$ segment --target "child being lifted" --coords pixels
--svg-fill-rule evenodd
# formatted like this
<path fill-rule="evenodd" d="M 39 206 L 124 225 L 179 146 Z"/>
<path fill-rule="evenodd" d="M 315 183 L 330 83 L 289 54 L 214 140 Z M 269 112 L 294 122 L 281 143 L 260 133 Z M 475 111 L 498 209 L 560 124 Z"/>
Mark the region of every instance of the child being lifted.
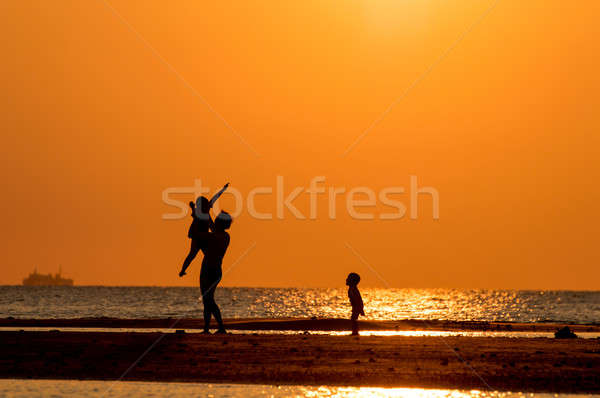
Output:
<path fill-rule="evenodd" d="M 183 263 L 179 276 L 181 277 L 186 275 L 186 271 L 192 261 L 201 249 L 204 253 L 205 248 L 206 250 L 207 236 L 210 225 L 213 223 L 210 217 L 210 210 L 216 201 L 228 187 L 229 183 L 227 184 L 209 200 L 203 196 L 198 197 L 195 205 L 193 201 L 189 203 L 191 210 L 191 215 L 193 219 L 188 231 L 188 236 L 191 240 L 191 244 L 189 252 Z"/>

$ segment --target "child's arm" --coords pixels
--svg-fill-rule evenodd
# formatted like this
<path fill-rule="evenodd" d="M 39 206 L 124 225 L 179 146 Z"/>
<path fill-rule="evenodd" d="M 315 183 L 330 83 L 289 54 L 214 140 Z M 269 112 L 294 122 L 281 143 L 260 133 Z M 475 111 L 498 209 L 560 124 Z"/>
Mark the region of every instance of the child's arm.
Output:
<path fill-rule="evenodd" d="M 195 218 L 195 206 L 194 202 L 190 201 L 189 204 L 189 205 L 191 209 L 191 214 L 192 218 Z"/>
<path fill-rule="evenodd" d="M 364 311 L 364 306 L 363 302 L 362 297 L 359 290 L 357 288 L 353 296 L 352 304 L 353 310 L 355 310 L 361 314 L 363 316 L 365 316 Z"/>
<path fill-rule="evenodd" d="M 224 185 L 223 188 L 212 197 L 209 202 L 211 208 L 213 205 L 216 201 L 228 187 L 229 185 L 229 183 L 228 183 Z"/>
<path fill-rule="evenodd" d="M 210 214 L 210 209 L 208 212 L 208 221 L 207 219 L 208 224 L 208 228 L 211 232 L 215 232 L 215 223 L 213 220 L 211 215 Z"/>
<path fill-rule="evenodd" d="M 357 290 L 358 294 L 358 299 L 360 308 L 360 312 L 362 316 L 365 316 L 364 309 L 364 305 L 360 291 Z"/>
<path fill-rule="evenodd" d="M 208 216 L 208 226 L 210 230 L 210 231 L 215 232 L 215 225 L 209 211 Z"/>
<path fill-rule="evenodd" d="M 350 289 L 349 293 L 350 303 L 352 307 L 353 312 L 355 312 L 359 313 L 364 316 L 364 308 L 362 298 L 357 288 L 353 289 Z"/>

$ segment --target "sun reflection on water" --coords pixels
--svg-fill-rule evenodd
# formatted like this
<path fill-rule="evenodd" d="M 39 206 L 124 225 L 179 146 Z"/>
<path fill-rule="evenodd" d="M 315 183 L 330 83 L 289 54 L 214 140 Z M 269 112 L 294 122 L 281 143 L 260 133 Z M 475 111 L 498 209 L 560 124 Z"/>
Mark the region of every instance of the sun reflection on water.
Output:
<path fill-rule="evenodd" d="M 366 319 L 375 320 L 419 319 L 426 320 L 535 322 L 546 321 L 585 323 L 597 322 L 600 317 L 600 292 L 550 291 L 470 290 L 444 289 L 387 289 L 360 287 L 365 304 Z M 198 288 L 122 287 L 32 287 L 28 290 L 21 286 L 2 286 L 0 290 L 0 317 L 31 318 L 62 318 L 95 317 L 136 318 L 201 317 L 201 306 L 197 300 L 199 293 Z M 351 314 L 346 289 L 341 288 L 254 288 L 218 287 L 216 297 L 225 318 L 283 318 L 290 317 L 347 318 Z"/>
<path fill-rule="evenodd" d="M 361 290 L 365 305 L 366 318 L 376 320 L 416 319 L 421 320 L 490 321 L 536 322 L 550 320 L 584 322 L 595 319 L 590 309 L 599 309 L 591 304 L 597 303 L 600 292 L 587 292 L 584 300 L 577 299 L 578 292 L 489 290 L 427 289 L 391 289 L 365 288 Z M 268 317 L 284 317 L 309 316 L 341 318 L 349 316 L 349 309 L 346 291 L 342 289 L 265 289 L 251 303 L 251 310 L 257 312 L 248 315 L 265 316 L 258 313 L 263 309 Z M 243 301 L 237 301 L 241 306 Z M 580 319 L 583 315 L 587 319 Z"/>
<path fill-rule="evenodd" d="M 8 379 L 0 383 L 0 396 L 8 398 L 29 398 L 53 396 L 69 398 L 100 398 L 139 398 L 148 396 L 178 398 L 201 397 L 246 398 L 262 397 L 281 398 L 293 397 L 328 398 L 385 398 L 389 397 L 420 398 L 515 398 L 533 397 L 542 398 L 558 397 L 563 398 L 581 396 L 564 394 L 551 394 L 499 392 L 495 391 L 488 392 L 476 390 L 467 391 L 457 390 L 411 388 L 348 387 L 285 385 L 281 386 L 237 384 L 181 383 L 148 382 L 108 381 L 50 380 L 22 380 Z"/>
<path fill-rule="evenodd" d="M 473 390 L 469 391 L 434 389 L 408 388 L 386 388 L 364 387 L 305 387 L 304 397 L 349 398 L 384 398 L 391 397 L 414 398 L 515 398 L 536 397 L 540 398 L 559 397 L 574 397 L 577 395 L 553 394 L 517 393 L 510 392 L 486 391 Z"/>

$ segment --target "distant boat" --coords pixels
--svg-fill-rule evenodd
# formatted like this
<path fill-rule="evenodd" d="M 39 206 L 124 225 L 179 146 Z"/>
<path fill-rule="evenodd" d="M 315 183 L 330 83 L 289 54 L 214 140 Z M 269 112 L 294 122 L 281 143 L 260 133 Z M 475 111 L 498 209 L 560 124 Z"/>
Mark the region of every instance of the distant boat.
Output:
<path fill-rule="evenodd" d="M 59 271 L 55 275 L 49 274 L 40 274 L 37 272 L 37 268 L 35 268 L 33 273 L 30 274 L 27 278 L 23 279 L 23 285 L 26 286 L 73 286 L 73 279 L 62 278 L 60 266 Z"/>

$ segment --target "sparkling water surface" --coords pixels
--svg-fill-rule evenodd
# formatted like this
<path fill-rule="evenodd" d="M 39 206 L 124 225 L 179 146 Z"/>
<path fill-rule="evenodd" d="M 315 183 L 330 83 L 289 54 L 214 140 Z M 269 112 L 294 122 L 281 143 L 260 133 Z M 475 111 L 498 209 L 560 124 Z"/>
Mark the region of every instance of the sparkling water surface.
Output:
<path fill-rule="evenodd" d="M 409 388 L 336 387 L 326 386 L 315 387 L 311 386 L 277 386 L 263 385 L 183 383 L 133 382 L 55 380 L 0 380 L 0 397 L 13 398 L 59 397 L 78 398 L 88 397 L 92 398 L 153 397 L 187 398 L 194 397 L 222 397 L 239 398 L 268 397 L 276 398 L 291 397 L 332 397 L 347 398 L 351 397 L 372 398 L 402 397 L 407 398 L 521 398 L 530 397 L 543 398 L 558 397 L 562 398 L 573 397 L 581 397 L 585 395 L 530 393 L 495 392 Z M 592 397 L 598 397 L 598 395 L 586 395 Z"/>
<path fill-rule="evenodd" d="M 408 289 L 379 289 L 365 288 L 361 290 L 365 304 L 366 319 L 383 320 L 408 319 L 535 322 L 550 321 L 584 323 L 600 323 L 600 291 L 523 291 L 499 290 Z M 31 318 L 64 318 L 97 317 L 134 318 L 201 317 L 201 304 L 199 300 L 199 289 L 191 287 L 114 287 L 90 286 L 54 287 L 0 286 L 0 317 Z M 215 296 L 225 318 L 319 317 L 349 317 L 349 307 L 346 289 L 288 288 L 241 288 L 219 287 Z"/>

